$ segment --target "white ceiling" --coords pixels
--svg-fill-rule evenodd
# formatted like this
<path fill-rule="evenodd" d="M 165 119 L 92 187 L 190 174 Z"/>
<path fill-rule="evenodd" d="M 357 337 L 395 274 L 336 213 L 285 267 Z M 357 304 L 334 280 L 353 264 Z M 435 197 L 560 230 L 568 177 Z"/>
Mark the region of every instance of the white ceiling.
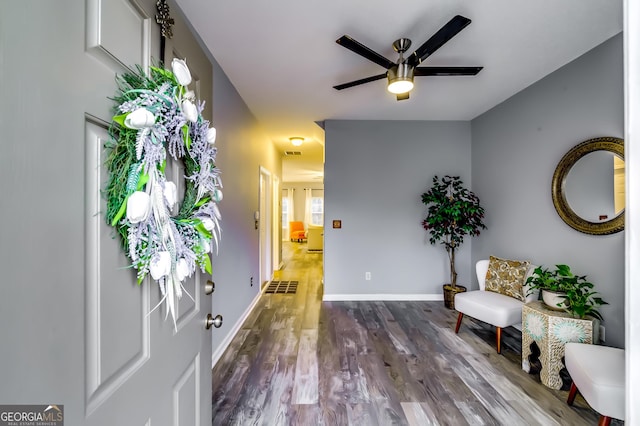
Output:
<path fill-rule="evenodd" d="M 324 139 L 323 130 L 315 123 L 328 119 L 395 120 L 470 120 L 481 114 L 611 37 L 622 30 L 622 0 L 407 0 L 395 2 L 375 0 L 272 0 L 266 1 L 176 0 L 180 7 L 270 138 L 280 150 L 299 150 L 304 154 L 295 160 L 285 160 L 283 181 L 293 181 L 321 170 Z M 391 45 L 396 38 L 407 37 L 413 41 L 409 54 L 457 14 L 470 18 L 472 23 L 427 59 L 423 66 L 483 66 L 483 70 L 475 77 L 416 77 L 410 100 L 398 102 L 386 89 L 386 79 L 339 91 L 332 89 L 334 85 L 382 73 L 385 69 L 335 43 L 336 39 L 346 34 L 393 61 L 398 58 Z M 290 136 L 303 136 L 306 142 L 302 147 L 292 147 L 288 141 Z M 305 163 L 302 167 L 288 167 L 297 162 Z M 292 177 L 287 174 L 301 171 L 302 175 Z"/>

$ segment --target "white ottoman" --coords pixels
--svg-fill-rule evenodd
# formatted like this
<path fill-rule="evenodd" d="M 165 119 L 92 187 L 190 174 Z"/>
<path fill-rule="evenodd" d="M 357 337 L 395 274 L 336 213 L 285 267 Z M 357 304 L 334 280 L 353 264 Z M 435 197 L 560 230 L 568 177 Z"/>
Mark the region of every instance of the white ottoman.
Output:
<path fill-rule="evenodd" d="M 567 343 L 565 347 L 565 365 L 573 381 L 567 401 L 568 405 L 572 405 L 578 390 L 590 406 L 601 415 L 599 425 L 608 425 L 612 418 L 624 420 L 625 414 L 625 353 L 623 349 L 580 343 Z"/>

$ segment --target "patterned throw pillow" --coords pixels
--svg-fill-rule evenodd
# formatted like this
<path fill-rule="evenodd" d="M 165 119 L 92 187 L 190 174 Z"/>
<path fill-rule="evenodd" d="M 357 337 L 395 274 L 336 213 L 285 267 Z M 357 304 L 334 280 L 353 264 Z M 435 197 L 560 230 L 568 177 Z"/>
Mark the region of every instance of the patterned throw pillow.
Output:
<path fill-rule="evenodd" d="M 526 280 L 526 276 L 530 265 L 530 261 L 517 261 L 498 258 L 491 255 L 485 283 L 485 290 L 498 293 L 524 301 L 525 297 L 523 290 L 524 285 Z"/>

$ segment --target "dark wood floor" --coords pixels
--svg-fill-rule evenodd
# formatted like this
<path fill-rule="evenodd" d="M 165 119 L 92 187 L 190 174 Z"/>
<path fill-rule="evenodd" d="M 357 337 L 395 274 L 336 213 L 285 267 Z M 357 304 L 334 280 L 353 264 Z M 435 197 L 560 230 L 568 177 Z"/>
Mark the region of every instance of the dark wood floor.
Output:
<path fill-rule="evenodd" d="M 505 330 L 502 355 L 496 354 L 494 346 L 495 335 L 491 327 L 465 318 L 459 334 L 453 332 L 457 313 L 444 308 L 443 302 L 322 302 L 322 253 L 306 253 L 306 244 L 286 243 L 284 252 L 285 266 L 274 279 L 299 281 L 297 293 L 292 295 L 265 294 L 213 370 L 213 425 L 556 425 L 596 425 L 599 416 L 578 396 L 573 407 L 566 406 L 567 391 L 552 390 L 539 383 L 539 378 L 521 371 L 520 333 L 512 328 Z"/>

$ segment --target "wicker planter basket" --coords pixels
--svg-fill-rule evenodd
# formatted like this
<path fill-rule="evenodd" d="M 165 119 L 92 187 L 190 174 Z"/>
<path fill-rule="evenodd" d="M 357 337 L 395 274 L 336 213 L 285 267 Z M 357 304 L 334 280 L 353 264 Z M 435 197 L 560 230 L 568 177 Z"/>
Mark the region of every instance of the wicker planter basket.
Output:
<path fill-rule="evenodd" d="M 466 292 L 467 288 L 459 285 L 458 284 L 455 288 L 448 284 L 443 285 L 444 303 L 445 307 L 449 309 L 455 309 L 454 299 L 457 293 Z"/>

